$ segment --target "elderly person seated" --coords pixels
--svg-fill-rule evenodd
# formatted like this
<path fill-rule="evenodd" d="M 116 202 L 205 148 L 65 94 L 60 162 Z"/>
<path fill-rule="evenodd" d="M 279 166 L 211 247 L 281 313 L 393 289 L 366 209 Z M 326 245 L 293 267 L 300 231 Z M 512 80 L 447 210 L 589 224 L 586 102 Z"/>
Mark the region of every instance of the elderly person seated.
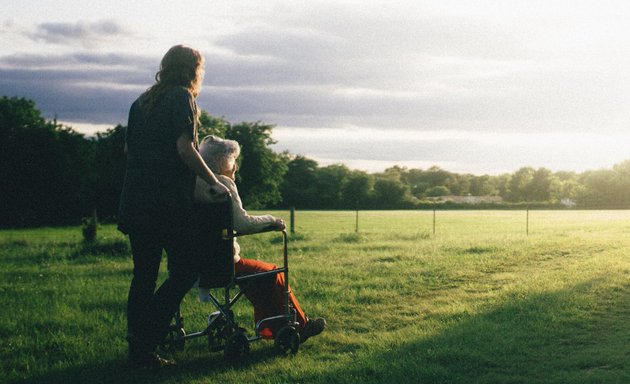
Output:
<path fill-rule="evenodd" d="M 219 181 L 229 189 L 232 201 L 233 217 L 234 228 L 238 234 L 252 234 L 271 228 L 281 231 L 285 229 L 285 224 L 283 220 L 270 215 L 252 216 L 243 208 L 235 181 L 235 174 L 238 168 L 236 161 L 240 153 L 240 145 L 235 141 L 222 139 L 215 136 L 207 136 L 201 142 L 199 152 L 210 169 L 216 174 Z M 261 319 L 283 314 L 284 296 L 284 273 L 275 274 L 275 280 L 262 279 L 240 285 L 241 290 L 254 307 L 254 318 L 256 323 Z M 296 312 L 296 320 L 299 324 L 298 332 L 302 343 L 310 337 L 320 334 L 326 326 L 326 321 L 322 318 L 309 319 L 304 313 L 291 290 L 289 300 Z M 276 265 L 258 260 L 240 257 L 240 248 L 235 237 L 234 242 L 234 259 L 236 275 L 244 275 L 276 269 Z M 211 202 L 215 201 L 210 185 L 198 177 L 196 181 L 195 194 L 195 200 L 199 202 Z M 272 324 L 266 324 L 259 334 L 265 338 L 273 338 L 277 327 Z M 200 298 L 203 302 L 208 296 L 208 289 L 200 288 Z"/>

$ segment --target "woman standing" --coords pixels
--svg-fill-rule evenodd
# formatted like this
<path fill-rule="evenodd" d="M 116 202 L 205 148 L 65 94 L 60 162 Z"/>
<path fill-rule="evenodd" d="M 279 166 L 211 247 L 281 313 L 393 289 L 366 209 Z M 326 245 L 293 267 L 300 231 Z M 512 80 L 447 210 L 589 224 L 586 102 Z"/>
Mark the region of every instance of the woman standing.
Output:
<path fill-rule="evenodd" d="M 208 183 L 216 196 L 227 195 L 228 191 L 205 164 L 197 150 L 197 130 L 198 112 L 196 101 L 202 83 L 204 58 L 199 52 L 187 46 L 178 45 L 171 48 L 162 59 L 160 68 L 155 77 L 156 83 L 140 96 L 131 106 L 126 137 L 127 168 L 120 203 L 118 229 L 129 236 L 134 264 L 133 275 L 128 298 L 128 324 L 129 360 L 132 366 L 151 368 L 174 363 L 157 355 L 155 350 L 167 332 L 171 319 L 183 297 L 196 281 L 198 259 L 194 248 L 193 197 L 196 175 Z M 169 278 L 155 291 L 157 278 L 163 249 L 168 254 Z"/>

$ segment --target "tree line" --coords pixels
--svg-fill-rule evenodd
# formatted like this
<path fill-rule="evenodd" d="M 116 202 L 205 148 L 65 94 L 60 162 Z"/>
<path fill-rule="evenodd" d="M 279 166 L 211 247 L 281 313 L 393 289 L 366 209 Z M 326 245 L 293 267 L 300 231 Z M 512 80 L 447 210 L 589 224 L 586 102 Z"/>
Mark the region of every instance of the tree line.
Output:
<path fill-rule="evenodd" d="M 200 119 L 199 137 L 212 134 L 238 141 L 242 145 L 237 183 L 247 209 L 271 208 L 324 209 L 409 209 L 433 207 L 463 207 L 457 204 L 445 202 L 447 196 L 499 196 L 503 202 L 501 208 L 526 204 L 552 206 L 569 201 L 583 208 L 613 208 L 630 207 L 630 159 L 610 168 L 583 172 L 553 172 L 545 168 L 524 167 L 511 174 L 487 175 L 457 174 L 434 166 L 424 170 L 395 166 L 377 174 L 353 170 L 341 164 L 321 166 L 314 160 L 287 152 L 277 153 L 271 149 L 273 125 L 256 122 L 231 123 L 202 111 Z M 124 143 L 125 127 L 120 125 L 88 137 L 53 120 L 46 120 L 31 99 L 2 96 L 0 100 L 0 213 L 0 227 L 14 227 L 76 224 L 96 210 L 101 219 L 115 220 L 125 169 Z"/>

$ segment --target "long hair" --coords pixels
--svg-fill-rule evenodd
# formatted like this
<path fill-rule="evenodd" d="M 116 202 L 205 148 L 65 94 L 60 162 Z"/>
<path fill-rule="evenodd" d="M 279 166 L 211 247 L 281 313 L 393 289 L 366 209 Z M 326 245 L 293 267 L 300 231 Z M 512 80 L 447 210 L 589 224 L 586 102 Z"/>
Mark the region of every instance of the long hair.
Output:
<path fill-rule="evenodd" d="M 177 45 L 170 48 L 164 56 L 160 64 L 159 70 L 155 76 L 156 83 L 147 90 L 141 97 L 141 106 L 145 114 L 152 110 L 160 96 L 173 87 L 185 87 L 196 98 L 200 91 L 204 72 L 203 68 L 204 62 L 204 58 L 199 51 L 184 45 Z"/>

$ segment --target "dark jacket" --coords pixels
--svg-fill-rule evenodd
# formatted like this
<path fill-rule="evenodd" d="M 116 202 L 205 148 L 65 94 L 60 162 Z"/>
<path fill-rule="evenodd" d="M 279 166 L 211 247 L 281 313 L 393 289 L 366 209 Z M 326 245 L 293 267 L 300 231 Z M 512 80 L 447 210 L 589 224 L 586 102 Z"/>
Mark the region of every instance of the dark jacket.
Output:
<path fill-rule="evenodd" d="M 177 139 L 184 133 L 189 133 L 197 145 L 197 107 L 194 97 L 184 88 L 176 87 L 165 92 L 157 101 L 153 109 L 146 117 L 139 104 L 142 96 L 133 103 L 130 109 L 126 135 L 127 153 L 127 166 L 118 214 L 118 229 L 125 233 L 141 230 L 172 230 L 185 229 L 192 225 L 191 220 L 193 209 L 193 196 L 195 181 L 195 175 L 180 158 L 176 146 Z"/>

